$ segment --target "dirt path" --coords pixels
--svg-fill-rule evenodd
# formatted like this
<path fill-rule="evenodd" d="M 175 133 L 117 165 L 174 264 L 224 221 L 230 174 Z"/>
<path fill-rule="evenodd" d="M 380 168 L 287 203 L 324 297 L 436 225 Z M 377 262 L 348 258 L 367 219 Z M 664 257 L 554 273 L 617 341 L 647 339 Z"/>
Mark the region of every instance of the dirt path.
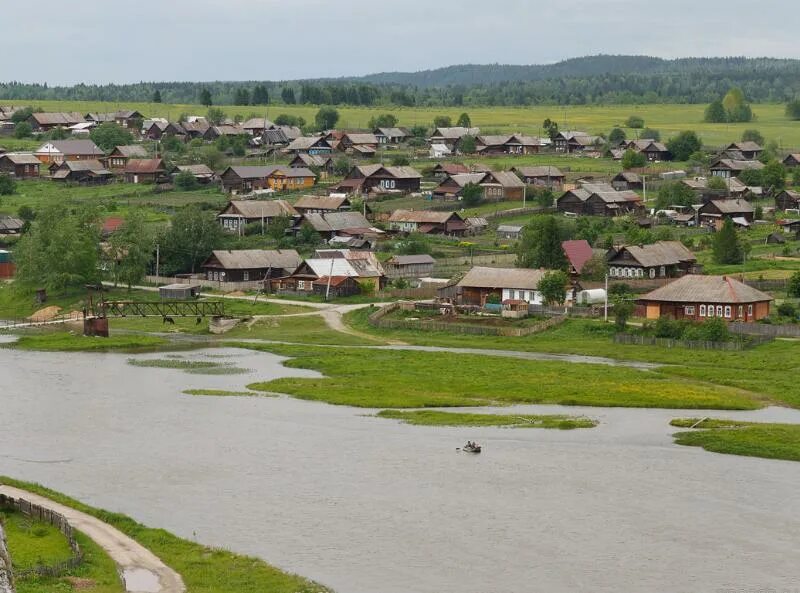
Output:
<path fill-rule="evenodd" d="M 180 575 L 165 565 L 158 557 L 138 543 L 115 528 L 92 516 L 33 493 L 6 485 L 0 485 L 0 492 L 11 497 L 23 499 L 62 514 L 74 528 L 82 532 L 105 550 L 118 566 L 128 593 L 184 593 L 186 589 Z"/>

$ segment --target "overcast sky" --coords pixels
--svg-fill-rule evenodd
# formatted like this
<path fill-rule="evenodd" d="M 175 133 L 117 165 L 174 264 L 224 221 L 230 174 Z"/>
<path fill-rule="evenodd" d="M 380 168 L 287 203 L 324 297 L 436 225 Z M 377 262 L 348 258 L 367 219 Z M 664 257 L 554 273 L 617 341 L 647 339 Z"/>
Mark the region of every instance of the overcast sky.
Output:
<path fill-rule="evenodd" d="M 74 2 L 4 0 L 0 28 L 1 79 L 54 84 L 186 80 L 276 80 L 365 74 L 386 71 L 413 71 L 460 63 L 541 64 L 590 54 L 643 54 L 667 57 L 744 55 L 800 58 L 794 16 L 788 17 L 786 0 L 669 0 L 665 2 L 634 0 L 242 0 L 78 0 Z"/>

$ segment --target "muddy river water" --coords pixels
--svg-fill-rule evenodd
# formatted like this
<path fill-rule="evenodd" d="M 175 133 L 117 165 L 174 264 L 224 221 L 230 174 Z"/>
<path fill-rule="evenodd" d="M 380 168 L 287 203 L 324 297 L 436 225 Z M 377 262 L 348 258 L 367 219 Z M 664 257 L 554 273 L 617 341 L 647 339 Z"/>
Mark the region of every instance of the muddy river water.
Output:
<path fill-rule="evenodd" d="M 283 368 L 279 356 L 236 350 L 197 351 L 184 355 L 201 361 L 224 354 L 252 372 L 244 375 L 205 376 L 169 369 L 128 366 L 128 355 L 37 353 L 0 349 L 0 473 L 41 483 L 95 506 L 125 513 L 142 522 L 203 543 L 261 557 L 271 563 L 329 585 L 340 593 L 392 593 L 645 592 L 800 591 L 800 463 L 717 455 L 671 444 L 669 418 L 699 412 L 583 408 L 566 410 L 599 419 L 596 429 L 568 431 L 412 427 L 369 416 L 371 411 L 282 398 L 202 397 L 181 394 L 187 388 L 241 389 L 247 382 L 283 376 L 316 376 L 312 372 Z M 800 412 L 773 408 L 748 413 L 715 413 L 720 416 L 800 423 Z M 485 446 L 480 456 L 461 455 L 455 449 L 469 438 Z M 519 406 L 518 411 L 564 411 L 560 407 Z"/>

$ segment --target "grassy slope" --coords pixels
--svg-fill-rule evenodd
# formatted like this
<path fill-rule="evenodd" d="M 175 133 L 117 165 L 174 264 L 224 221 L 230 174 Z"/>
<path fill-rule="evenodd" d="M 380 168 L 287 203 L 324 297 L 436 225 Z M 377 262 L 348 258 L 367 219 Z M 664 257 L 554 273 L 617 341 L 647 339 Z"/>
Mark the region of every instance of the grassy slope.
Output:
<path fill-rule="evenodd" d="M 260 339 L 285 342 L 332 345 L 356 345 L 375 344 L 380 342 L 379 338 L 373 341 L 331 330 L 320 316 L 305 316 L 263 319 L 256 322 L 249 327 L 245 324 L 241 324 L 223 336 L 226 340 L 245 339 Z"/>
<path fill-rule="evenodd" d="M 445 412 L 433 410 L 402 411 L 397 410 L 382 410 L 376 415 L 382 418 L 395 419 L 408 424 L 423 426 L 455 426 L 478 427 L 484 426 L 518 428 L 546 428 L 566 430 L 580 428 L 590 428 L 596 426 L 596 422 L 590 419 L 561 415 L 503 415 Z"/>
<path fill-rule="evenodd" d="M 675 442 L 681 445 L 701 447 L 708 451 L 720 453 L 796 461 L 800 461 L 800 425 L 761 423 L 709 419 L 699 423 L 696 430 L 675 433 Z M 671 422 L 672 426 L 689 427 L 698 423 L 699 419 L 676 419 Z"/>
<path fill-rule="evenodd" d="M 748 394 L 728 388 L 707 385 L 655 372 L 642 371 L 621 367 L 611 370 L 608 366 L 559 362 L 526 361 L 509 358 L 492 358 L 476 355 L 406 351 L 314 348 L 309 346 L 289 346 L 244 344 L 243 347 L 271 351 L 294 358 L 286 363 L 288 367 L 319 370 L 326 378 L 314 379 L 287 378 L 248 385 L 249 389 L 285 393 L 301 398 L 362 407 L 390 407 L 395 408 L 460 406 L 521 403 L 641 407 L 739 409 L 757 408 L 761 404 Z"/>
<path fill-rule="evenodd" d="M 94 516 L 112 525 L 150 550 L 181 575 L 189 593 L 324 593 L 327 589 L 298 576 L 285 573 L 255 558 L 238 555 L 223 550 L 211 548 L 179 538 L 163 530 L 146 527 L 123 515 L 92 508 L 75 500 L 41 486 L 23 482 L 0 476 L 0 483 L 16 486 L 40 494 Z"/>
<path fill-rule="evenodd" d="M 0 513 L 5 527 L 10 551 L 16 568 L 21 569 L 29 568 L 39 564 L 52 565 L 70 558 L 71 552 L 65 538 L 56 528 L 44 523 L 34 522 L 18 513 L 5 511 Z M 74 534 L 84 556 L 82 565 L 69 571 L 63 577 L 55 578 L 30 576 L 16 581 L 17 593 L 52 593 L 60 591 L 71 591 L 72 587 L 63 578 L 72 577 L 89 580 L 95 584 L 88 590 L 92 593 L 122 593 L 124 588 L 118 576 L 116 565 L 110 557 L 90 539 L 79 531 Z"/>
<path fill-rule="evenodd" d="M 591 355 L 666 364 L 658 373 L 738 388 L 761 394 L 768 399 L 795 407 L 800 407 L 800 387 L 794 377 L 800 368 L 797 356 L 797 343 L 779 340 L 744 352 L 698 351 L 679 348 L 667 349 L 656 346 L 624 345 L 616 344 L 612 341 L 613 328 L 596 321 L 572 320 L 552 330 L 521 338 L 455 335 L 443 332 L 420 332 L 409 330 L 386 330 L 376 331 L 366 323 L 367 309 L 348 314 L 345 319 L 356 329 L 388 339 L 395 339 L 418 345 L 480 348 Z"/>
<path fill-rule="evenodd" d="M 473 124 L 481 127 L 485 131 L 518 131 L 541 134 L 540 125 L 545 118 L 555 119 L 563 129 L 584 129 L 590 132 L 607 132 L 616 125 L 620 125 L 631 115 L 638 115 L 644 118 L 647 126 L 661 130 L 663 138 L 681 130 L 692 129 L 698 132 L 707 144 L 718 145 L 740 139 L 743 129 L 758 128 L 766 138 L 778 140 L 784 146 L 800 147 L 800 122 L 792 122 L 785 118 L 783 104 L 759 104 L 753 106 L 757 121 L 745 124 L 706 124 L 702 122 L 705 105 L 669 105 L 557 106 L 542 105 L 521 107 L 467 107 Z M 204 106 L 142 103 L 128 103 L 80 101 L 21 101 L 14 102 L 40 106 L 47 111 L 112 111 L 122 107 L 139 110 L 146 116 L 161 116 L 176 119 L 181 113 L 204 114 L 206 110 Z M 435 115 L 449 115 L 455 121 L 464 108 L 403 108 L 391 106 L 369 108 L 339 107 L 341 128 L 366 127 L 370 118 L 377 114 L 391 112 L 399 118 L 399 125 L 410 126 L 419 124 L 430 125 Z M 318 106 L 304 105 L 271 105 L 267 114 L 271 119 L 282 113 L 302 116 L 308 121 L 313 121 Z M 245 117 L 257 111 L 255 107 L 222 106 L 223 110 L 230 116 L 238 114 Z"/>

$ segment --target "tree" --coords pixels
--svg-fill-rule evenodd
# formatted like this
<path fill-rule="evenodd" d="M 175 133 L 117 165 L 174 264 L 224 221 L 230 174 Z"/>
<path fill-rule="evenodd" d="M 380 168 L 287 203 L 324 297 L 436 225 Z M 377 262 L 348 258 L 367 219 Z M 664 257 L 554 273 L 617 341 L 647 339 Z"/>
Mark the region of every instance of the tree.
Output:
<path fill-rule="evenodd" d="M 657 209 L 667 209 L 676 206 L 681 206 L 688 207 L 698 200 L 693 190 L 680 181 L 664 182 L 658 190 L 656 205 Z"/>
<path fill-rule="evenodd" d="M 615 320 L 615 327 L 618 332 L 622 332 L 626 329 L 628 320 L 633 313 L 635 308 L 634 304 L 628 294 L 619 294 L 612 297 L 612 302 Z"/>
<path fill-rule="evenodd" d="M 433 121 L 434 128 L 447 128 L 452 127 L 452 121 L 450 116 L 436 116 Z"/>
<path fill-rule="evenodd" d="M 761 183 L 765 189 L 768 189 L 773 195 L 785 189 L 786 185 L 786 168 L 780 161 L 772 160 L 764 166 L 764 168 L 760 171 L 761 175 Z"/>
<path fill-rule="evenodd" d="M 210 92 L 207 88 L 203 88 L 200 93 L 200 103 L 205 106 L 209 107 L 213 104 L 212 97 Z"/>
<path fill-rule="evenodd" d="M 798 298 L 796 297 L 800 297 L 800 271 L 796 271 L 791 277 L 790 276 L 787 288 L 788 296 Z"/>
<path fill-rule="evenodd" d="M 622 159 L 622 166 L 624 170 L 646 167 L 647 159 L 643 153 L 628 149 L 625 152 Z"/>
<path fill-rule="evenodd" d="M 608 264 L 606 256 L 602 254 L 595 253 L 589 260 L 585 262 L 580 272 L 581 278 L 591 281 L 603 281 L 608 270 Z"/>
<path fill-rule="evenodd" d="M 391 158 L 391 166 L 409 166 L 410 162 L 409 157 L 405 155 L 396 155 Z"/>
<path fill-rule="evenodd" d="M 350 160 L 346 157 L 343 156 L 336 159 L 333 164 L 333 169 L 335 174 L 339 176 L 343 176 L 348 174 L 352 167 Z"/>
<path fill-rule="evenodd" d="M 626 141 L 626 135 L 624 130 L 618 127 L 614 127 L 609 134 L 608 139 L 609 144 L 613 146 L 618 146 Z"/>
<path fill-rule="evenodd" d="M 735 264 L 742 263 L 743 259 L 743 251 L 731 218 L 726 218 L 723 223 L 721 230 L 715 236 L 713 240 L 713 258 L 715 263 L 720 264 Z"/>
<path fill-rule="evenodd" d="M 133 142 L 133 137 L 131 133 L 114 122 L 105 122 L 96 127 L 91 131 L 90 136 L 92 140 L 95 144 L 106 152 L 113 150 L 115 146 L 128 145 Z"/>
<path fill-rule="evenodd" d="M 469 135 L 465 135 L 459 140 L 458 144 L 458 148 L 461 153 L 466 154 L 471 154 L 475 152 L 477 148 L 476 137 Z"/>
<path fill-rule="evenodd" d="M 517 264 L 521 267 L 543 268 L 550 269 L 566 269 L 567 261 L 561 245 L 566 236 L 565 230 L 554 216 L 537 216 L 529 224 L 524 227 L 517 254 Z"/>
<path fill-rule="evenodd" d="M 794 99 L 787 104 L 785 112 L 787 117 L 793 120 L 800 120 L 800 99 Z"/>
<path fill-rule="evenodd" d="M 159 89 L 156 89 L 153 94 L 152 97 L 152 102 L 155 103 L 161 103 L 162 101 L 161 94 Z"/>
<path fill-rule="evenodd" d="M 32 128 L 31 124 L 26 121 L 21 122 L 16 124 L 14 131 L 15 138 L 20 139 L 27 138 L 32 136 Z"/>
<path fill-rule="evenodd" d="M 269 94 L 267 88 L 263 85 L 256 85 L 253 91 L 252 96 L 252 105 L 267 105 L 269 102 Z"/>
<path fill-rule="evenodd" d="M 115 284 L 122 281 L 130 290 L 133 285 L 141 283 L 145 276 L 149 265 L 153 257 L 154 243 L 154 238 L 147 225 L 144 212 L 140 210 L 133 210 L 128 214 L 120 228 L 111 235 L 109 242 L 112 261 L 112 272 Z"/>
<path fill-rule="evenodd" d="M 294 89 L 291 87 L 285 87 L 281 89 L 281 95 L 282 101 L 286 104 L 296 104 L 296 99 Z"/>
<path fill-rule="evenodd" d="M 210 125 L 220 125 L 225 119 L 225 113 L 218 107 L 210 107 L 207 111 L 206 118 Z"/>
<path fill-rule="evenodd" d="M 473 183 L 469 183 L 464 186 L 461 194 L 462 202 L 465 206 L 470 207 L 478 205 L 483 198 L 483 189 L 480 185 Z"/>
<path fill-rule="evenodd" d="M 250 91 L 243 87 L 236 89 L 234 96 L 234 104 L 242 106 L 250 104 Z"/>
<path fill-rule="evenodd" d="M 68 288 L 97 282 L 99 278 L 98 256 L 99 228 L 95 212 L 91 210 L 82 210 L 75 213 L 65 212 L 62 204 L 57 206 L 49 206 L 40 211 L 29 232 L 20 239 L 15 254 L 17 266 L 17 281 L 24 286 L 35 288 L 43 287 L 54 292 L 63 292 Z"/>
<path fill-rule="evenodd" d="M 639 137 L 643 139 L 649 139 L 657 142 L 661 140 L 661 135 L 659 130 L 650 128 L 645 128 L 640 131 Z"/>
<path fill-rule="evenodd" d="M 543 300 L 546 305 L 562 305 L 566 299 L 566 288 L 568 281 L 568 276 L 564 271 L 558 270 L 546 272 L 538 283 L 537 290 L 541 293 Z"/>
<path fill-rule="evenodd" d="M 722 191 L 727 190 L 727 185 L 725 181 L 722 177 L 716 176 L 711 176 L 707 182 L 707 189 L 711 190 L 715 190 Z"/>
<path fill-rule="evenodd" d="M 643 118 L 639 116 L 633 115 L 628 117 L 626 121 L 626 126 L 635 129 L 639 129 L 643 128 L 645 123 Z"/>
<path fill-rule="evenodd" d="M 795 167 L 792 171 L 792 184 L 795 186 L 800 186 L 800 167 Z"/>
<path fill-rule="evenodd" d="M 267 235 L 275 241 L 279 241 L 286 236 L 286 231 L 292 227 L 292 220 L 287 216 L 280 216 L 272 219 L 266 229 Z"/>
<path fill-rule="evenodd" d="M 34 112 L 33 107 L 25 107 L 12 112 L 11 120 L 14 124 L 18 124 L 22 122 L 26 122 L 31 116 Z"/>
<path fill-rule="evenodd" d="M 471 128 L 471 119 L 469 115 L 465 112 L 460 114 L 459 118 L 457 119 L 456 126 L 467 128 Z"/>
<path fill-rule="evenodd" d="M 752 121 L 753 115 L 751 107 L 747 103 L 743 91 L 739 88 L 735 87 L 730 89 L 723 99 L 722 104 L 725 110 L 727 117 L 727 121 L 732 122 L 747 122 Z"/>
<path fill-rule="evenodd" d="M 670 139 L 666 144 L 667 148 L 675 160 L 681 161 L 685 161 L 694 153 L 698 151 L 702 148 L 702 143 L 700 139 L 694 131 L 683 131 L 676 136 Z"/>
<path fill-rule="evenodd" d="M 197 266 L 201 264 L 220 243 L 222 239 L 222 231 L 214 213 L 201 210 L 198 205 L 190 205 L 178 211 L 173 217 L 169 228 L 162 239 L 162 250 L 164 262 L 163 268 L 168 275 L 180 272 L 194 272 Z"/>
<path fill-rule="evenodd" d="M 543 129 L 551 140 L 555 139 L 559 132 L 558 124 L 548 118 L 543 121 L 542 127 Z"/>
<path fill-rule="evenodd" d="M 186 191 L 196 189 L 199 184 L 195 176 L 189 170 L 183 170 L 175 175 L 174 182 L 176 188 Z"/>
<path fill-rule="evenodd" d="M 738 179 L 747 186 L 754 187 L 759 187 L 763 185 L 763 170 L 747 169 L 738 174 Z"/>
<path fill-rule="evenodd" d="M 705 111 L 704 120 L 707 123 L 723 123 L 727 122 L 728 118 L 725 108 L 721 100 L 717 100 L 708 105 Z"/>
<path fill-rule="evenodd" d="M 315 124 L 319 130 L 327 130 L 335 128 L 336 125 L 339 119 L 339 112 L 334 107 L 326 106 L 322 106 L 315 115 Z"/>
<path fill-rule="evenodd" d="M 760 145 L 764 144 L 765 140 L 762 134 L 758 130 L 754 129 L 746 129 L 742 134 L 741 140 L 744 142 L 752 141 Z"/>
<path fill-rule="evenodd" d="M 382 128 L 391 128 L 396 126 L 398 122 L 398 118 L 392 114 L 386 113 L 371 118 L 368 123 L 368 127 L 371 129 Z"/>
<path fill-rule="evenodd" d="M 280 126 L 290 126 L 303 127 L 307 124 L 303 117 L 285 114 L 279 114 L 274 123 Z"/>
<path fill-rule="evenodd" d="M 16 183 L 10 175 L 4 173 L 0 175 L 0 195 L 13 195 L 16 191 Z"/>

